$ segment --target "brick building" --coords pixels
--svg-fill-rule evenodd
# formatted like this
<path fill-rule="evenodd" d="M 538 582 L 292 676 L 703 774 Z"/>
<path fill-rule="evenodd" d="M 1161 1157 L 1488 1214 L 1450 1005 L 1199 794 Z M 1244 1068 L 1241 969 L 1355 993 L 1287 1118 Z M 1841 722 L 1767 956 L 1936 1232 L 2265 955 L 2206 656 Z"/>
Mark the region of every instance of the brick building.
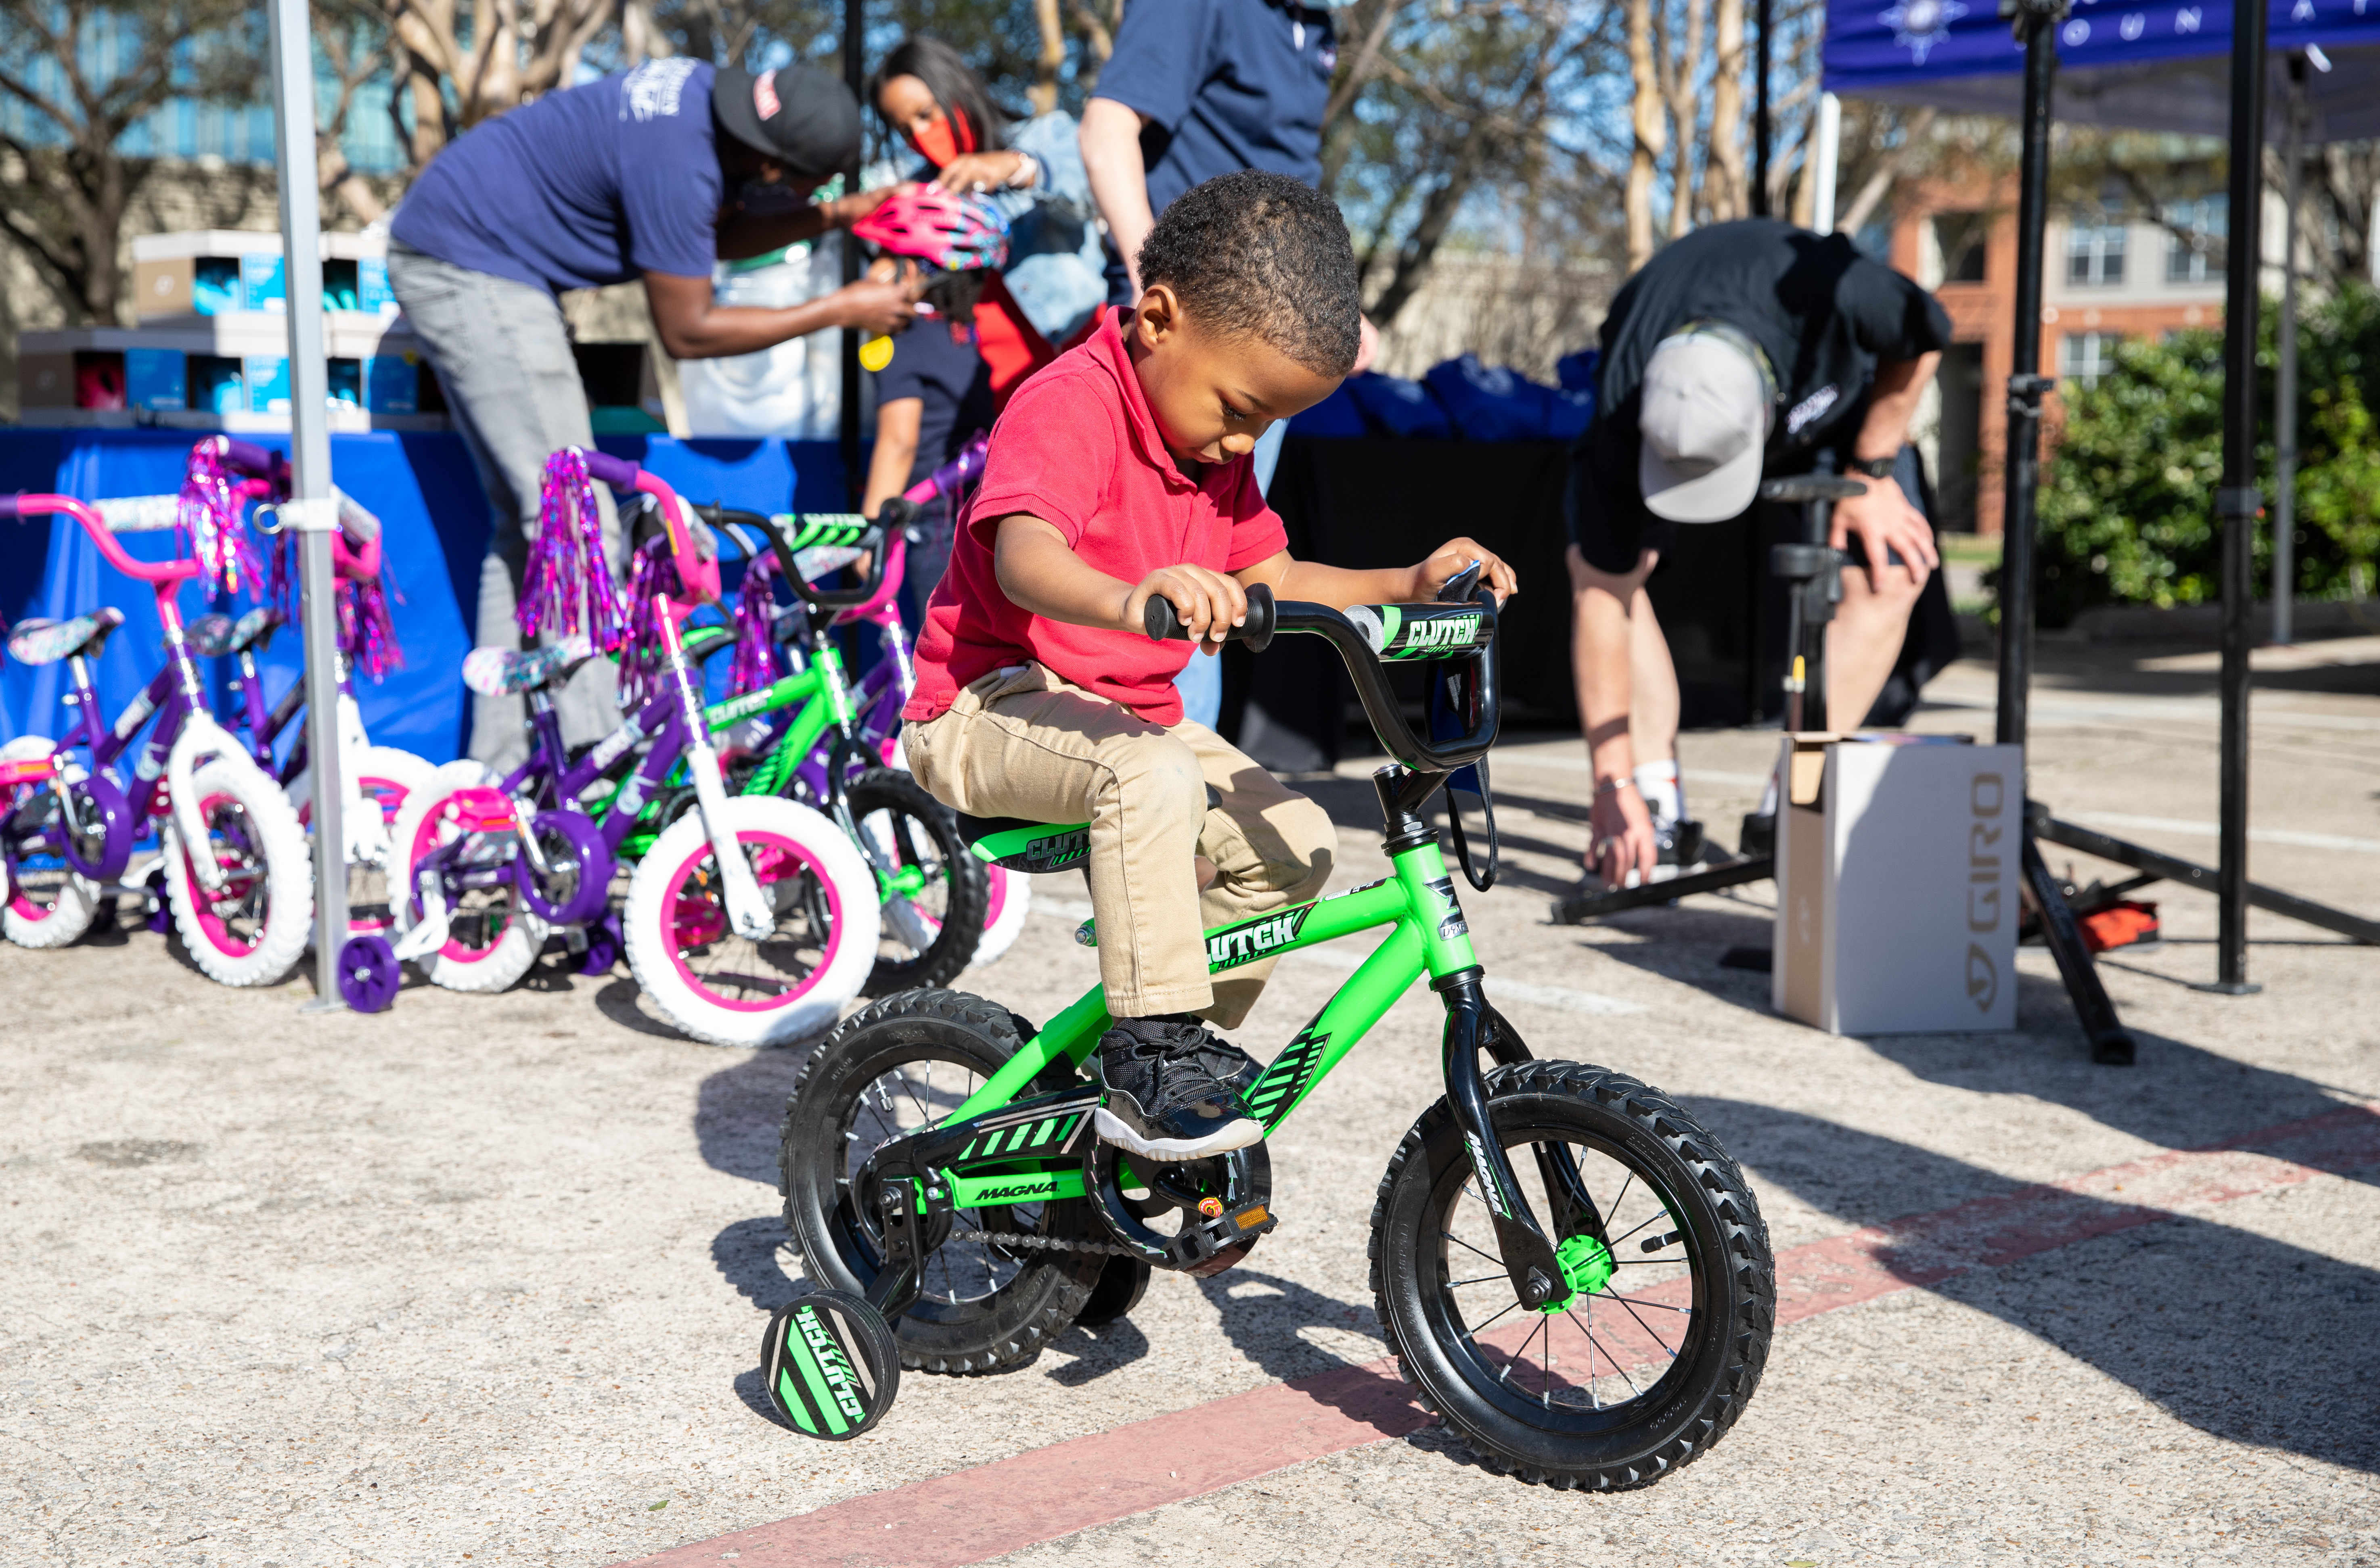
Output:
<path fill-rule="evenodd" d="M 1937 482 L 1943 527 L 1997 536 L 2001 527 L 2006 411 L 2001 391 L 2011 368 L 2017 184 L 2013 175 L 1995 183 L 1929 182 L 1903 199 L 1888 231 L 1890 264 L 1935 291 L 1953 321 L 1954 340 L 1919 419 L 1921 442 Z M 2169 206 L 2162 215 L 2084 209 L 2052 213 L 2046 238 L 2041 365 L 2062 379 L 2094 377 L 2107 362 L 2118 339 L 2159 337 L 2189 327 L 2214 326 L 2222 320 L 2226 201 L 2216 187 L 2205 198 Z M 2057 414 L 2053 399 L 2047 438 L 2054 443 Z"/>

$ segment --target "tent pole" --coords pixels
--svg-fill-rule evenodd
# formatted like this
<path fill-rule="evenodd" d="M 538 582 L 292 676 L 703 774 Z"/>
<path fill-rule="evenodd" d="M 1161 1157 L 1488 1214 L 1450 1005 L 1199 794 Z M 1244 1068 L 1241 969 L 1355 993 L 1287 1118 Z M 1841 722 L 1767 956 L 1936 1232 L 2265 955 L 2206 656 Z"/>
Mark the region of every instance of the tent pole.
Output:
<path fill-rule="evenodd" d="M 2034 554 L 2042 401 L 2055 382 L 2039 372 L 2052 103 L 2057 61 L 2055 31 L 2067 14 L 2067 0 L 2021 0 L 2015 8 L 2016 32 L 2026 51 L 2023 103 L 2011 373 L 2009 380 L 1996 741 L 2023 749 L 2027 743 L 2029 687 L 2034 626 Z M 2028 789 L 2019 863 L 2027 895 L 2096 1062 L 2123 1066 L 2133 1062 L 2136 1049 L 2102 985 L 2062 885 L 2049 873 L 2035 837 L 2048 814 L 2031 800 Z"/>
<path fill-rule="evenodd" d="M 2215 506 L 2221 539 L 2222 599 L 2217 980 L 2207 989 L 2232 995 L 2257 990 L 2247 979 L 2248 738 L 2246 702 L 2251 636 L 2252 542 L 2262 500 L 2256 482 L 2256 441 L 2260 416 L 2255 361 L 2258 333 L 2262 175 L 2267 13 L 2261 4 L 2234 8 L 2231 60 L 2229 210 L 2226 305 L 2223 474 Z"/>
<path fill-rule="evenodd" d="M 1814 148 L 1805 176 L 1814 180 L 1812 229 L 1820 234 L 1831 233 L 1836 225 L 1836 200 L 1840 134 L 1840 99 L 1828 91 L 1821 95 Z"/>
<path fill-rule="evenodd" d="M 2294 534 L 2294 478 L 2299 457 L 2297 418 L 2298 344 L 2298 228 L 2301 187 L 2301 140 L 2305 56 L 2300 52 L 2289 56 L 2285 151 L 2287 171 L 2284 223 L 2284 269 L 2278 332 L 2275 425 L 2276 434 L 2276 487 L 2272 530 L 2273 567 L 2271 641 L 2279 645 L 2293 642 Z"/>
<path fill-rule="evenodd" d="M 860 334 L 857 328 L 846 326 L 840 332 L 840 404 L 839 434 L 847 506 L 856 511 L 866 479 L 861 464 L 861 369 L 859 362 Z M 864 0 L 845 0 L 842 54 L 844 82 L 856 99 L 861 95 L 864 80 Z M 858 281 L 862 271 L 857 240 L 847 232 L 838 237 L 842 282 L 846 284 Z M 858 191 L 866 144 L 863 137 L 862 148 L 844 175 L 844 189 L 847 195 Z M 863 125 L 867 110 L 862 104 Z"/>
<path fill-rule="evenodd" d="M 1773 0 L 1758 0 L 1755 61 L 1755 86 L 1754 168 L 1751 211 L 1753 216 L 1765 217 L 1772 215 L 1769 191 L 1772 132 L 1771 80 L 1772 63 Z"/>
<path fill-rule="evenodd" d="M 322 270 L 313 71 L 308 0 L 273 0 L 269 7 L 292 422 L 292 503 L 280 508 L 285 524 L 297 531 L 301 580 L 301 621 L 307 692 L 306 738 L 311 779 L 317 993 L 306 1010 L 346 1010 L 336 971 L 347 934 L 346 882 L 339 713 L 337 615 L 330 529 L 336 526 L 326 415 L 328 398 L 322 306 Z"/>

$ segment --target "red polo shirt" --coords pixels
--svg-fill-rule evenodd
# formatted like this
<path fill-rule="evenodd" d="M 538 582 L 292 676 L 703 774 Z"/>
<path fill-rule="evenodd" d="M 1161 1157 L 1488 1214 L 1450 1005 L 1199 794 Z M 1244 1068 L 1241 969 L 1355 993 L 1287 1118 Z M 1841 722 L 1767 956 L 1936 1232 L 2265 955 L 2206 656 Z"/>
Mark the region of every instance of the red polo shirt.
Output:
<path fill-rule="evenodd" d="M 1008 514 L 1029 513 L 1054 525 L 1087 565 L 1134 585 L 1159 568 L 1185 563 L 1233 573 L 1286 549 L 1286 531 L 1257 488 L 1249 457 L 1184 472 L 1164 446 L 1121 334 L 1119 312 L 1110 311 L 1091 337 L 1020 386 L 992 428 L 982 482 L 961 513 L 949 566 L 929 601 L 916 651 L 917 685 L 903 717 L 929 720 L 948 710 L 960 689 L 1002 667 L 1038 662 L 1066 680 L 1165 726 L 1181 722 L 1184 709 L 1172 682 L 1192 655 L 1191 644 L 1062 623 L 1033 615 L 1012 602 L 997 584 L 993 564 L 994 525 Z"/>

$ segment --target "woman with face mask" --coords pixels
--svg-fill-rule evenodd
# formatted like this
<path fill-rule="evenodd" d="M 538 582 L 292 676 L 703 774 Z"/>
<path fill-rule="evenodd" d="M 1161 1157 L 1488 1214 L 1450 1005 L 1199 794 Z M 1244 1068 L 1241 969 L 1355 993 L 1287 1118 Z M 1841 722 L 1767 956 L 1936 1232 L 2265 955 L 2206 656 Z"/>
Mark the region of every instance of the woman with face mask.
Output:
<path fill-rule="evenodd" d="M 1074 118 L 1058 111 L 1018 121 L 995 103 L 983 81 L 952 47 L 931 37 L 913 37 L 893 48 L 869 80 L 868 95 L 886 127 L 923 161 L 914 176 L 958 195 L 978 197 L 997 208 L 1009 223 L 1009 260 L 987 279 L 974 308 L 976 334 L 998 404 L 1023 380 L 1093 326 L 1106 296 L 1103 254 Z"/>

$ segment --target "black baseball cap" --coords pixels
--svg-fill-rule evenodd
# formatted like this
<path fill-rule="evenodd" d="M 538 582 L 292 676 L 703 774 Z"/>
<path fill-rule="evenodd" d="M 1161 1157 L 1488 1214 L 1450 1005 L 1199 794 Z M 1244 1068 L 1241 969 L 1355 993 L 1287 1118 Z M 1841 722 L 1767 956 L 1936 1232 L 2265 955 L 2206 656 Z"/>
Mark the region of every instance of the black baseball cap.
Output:
<path fill-rule="evenodd" d="M 862 137 L 860 109 L 851 91 L 838 78 L 812 66 L 797 64 L 759 75 L 736 66 L 718 67 L 711 96 L 714 116 L 738 142 L 781 162 L 796 174 L 822 178 L 848 166 L 859 151 Z"/>

